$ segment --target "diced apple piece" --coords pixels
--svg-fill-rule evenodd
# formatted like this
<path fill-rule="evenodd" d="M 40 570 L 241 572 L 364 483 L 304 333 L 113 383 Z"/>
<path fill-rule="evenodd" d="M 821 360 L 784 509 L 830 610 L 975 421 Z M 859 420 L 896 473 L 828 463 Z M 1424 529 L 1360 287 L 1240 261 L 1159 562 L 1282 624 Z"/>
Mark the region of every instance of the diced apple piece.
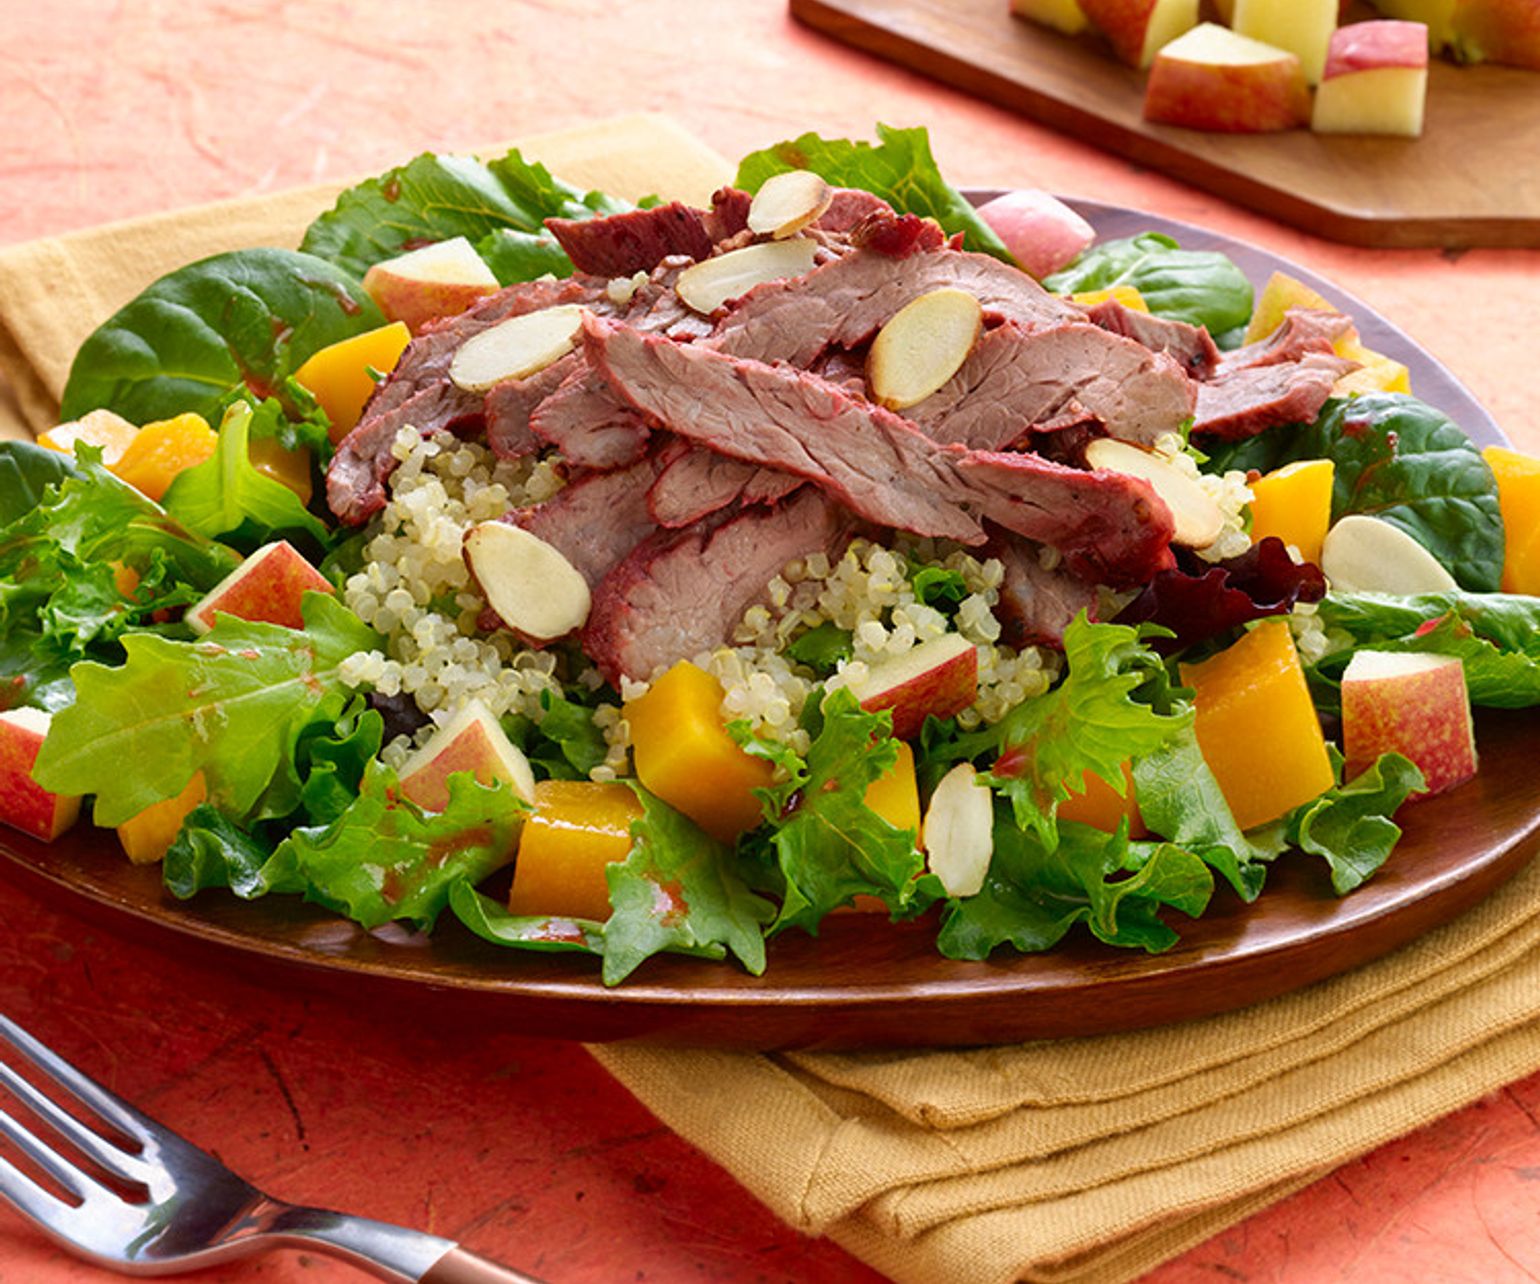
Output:
<path fill-rule="evenodd" d="M 295 372 L 294 379 L 315 397 L 329 418 L 329 436 L 333 444 L 339 443 L 357 423 L 363 409 L 376 387 L 376 375 L 388 374 L 395 367 L 411 340 L 410 330 L 403 322 L 396 322 L 332 343 L 312 354 Z"/>
<path fill-rule="evenodd" d="M 1118 58 L 1129 65 L 1141 68 L 1149 67 L 1159 50 L 1196 25 L 1198 21 L 1199 0 L 1080 0 L 1081 9 L 1090 22 L 1106 36 Z"/>
<path fill-rule="evenodd" d="M 1298 279 L 1275 270 L 1269 277 L 1257 298 L 1243 338 L 1244 344 L 1251 344 L 1272 335 L 1285 320 L 1288 310 L 1296 308 L 1332 312 L 1339 310 L 1316 291 Z"/>
<path fill-rule="evenodd" d="M 1295 548 L 1306 561 L 1319 564 L 1322 544 L 1329 528 L 1334 477 L 1334 462 L 1328 459 L 1298 461 L 1282 467 L 1249 484 L 1253 497 L 1251 504 L 1252 521 L 1251 534 L 1254 543 L 1273 535 Z"/>
<path fill-rule="evenodd" d="M 1322 546 L 1320 565 L 1334 591 L 1406 594 L 1453 591 L 1458 587 L 1454 577 L 1426 548 L 1404 530 L 1381 519 L 1355 513 L 1339 520 L 1328 532 Z"/>
<path fill-rule="evenodd" d="M 1352 330 L 1333 343 L 1337 355 L 1359 363 L 1359 368 L 1344 375 L 1333 385 L 1333 396 L 1382 392 L 1411 393 L 1410 374 L 1406 365 L 1364 346 L 1359 339 L 1356 330 Z"/>
<path fill-rule="evenodd" d="M 1299 58 L 1307 83 L 1313 87 L 1321 82 L 1331 36 L 1338 23 L 1339 0 L 1236 0 L 1232 24 L 1236 33 L 1293 53 Z"/>
<path fill-rule="evenodd" d="M 1195 480 L 1152 453 L 1128 443 L 1111 438 L 1097 438 L 1086 447 L 1085 458 L 1091 468 L 1123 473 L 1146 481 L 1171 511 L 1175 522 L 1173 542 L 1200 549 L 1213 543 L 1224 528 L 1224 514 Z"/>
<path fill-rule="evenodd" d="M 1355 328 L 1349 328 L 1333 344 L 1336 354 L 1359 363 L 1360 368 L 1345 375 L 1334 385 L 1334 395 L 1344 396 L 1356 392 L 1410 392 L 1409 373 L 1405 365 L 1364 346 Z M 1271 274 L 1256 302 L 1244 336 L 1244 343 L 1252 343 L 1268 337 L 1283 323 L 1289 309 L 1300 308 L 1334 313 L 1340 311 L 1315 290 L 1287 274 L 1275 271 Z"/>
<path fill-rule="evenodd" d="M 508 903 L 509 912 L 518 915 L 550 915 L 604 921 L 611 910 L 606 872 L 610 863 L 626 859 L 632 847 L 631 824 L 643 816 L 643 807 L 633 790 L 626 784 L 549 780 L 534 785 L 534 809 L 522 828 Z"/>
<path fill-rule="evenodd" d="M 36 440 L 39 445 L 72 456 L 77 442 L 96 447 L 102 451 L 102 464 L 110 469 L 118 462 L 139 431 L 137 426 L 109 409 L 101 408 L 89 412 L 77 420 L 63 423 L 40 434 Z"/>
<path fill-rule="evenodd" d="M 997 234 L 1022 268 L 1035 278 L 1041 279 L 1065 267 L 1079 256 L 1095 239 L 1095 231 L 1083 217 L 1050 193 L 1037 189 L 1018 189 L 1006 193 L 978 207 L 977 213 Z"/>
<path fill-rule="evenodd" d="M 811 238 L 800 237 L 750 245 L 703 260 L 682 271 L 674 284 L 678 296 L 691 310 L 709 316 L 729 301 L 741 296 L 760 284 L 804 274 L 813 267 L 818 243 Z"/>
<path fill-rule="evenodd" d="M 1424 775 L 1428 789 L 1412 796 L 1423 797 L 1450 789 L 1474 777 L 1478 766 L 1471 709 L 1462 663 L 1458 657 L 1427 653 L 1356 651 L 1343 674 L 1341 684 L 1342 718 L 1346 779 L 1352 779 L 1385 752 L 1396 752 L 1412 760 Z"/>
<path fill-rule="evenodd" d="M 942 387 L 954 376 L 972 350 L 982 328 L 983 308 L 975 296 L 955 288 L 942 288 L 920 296 L 899 310 L 879 331 L 870 348 L 867 371 L 871 390 L 878 403 L 892 410 L 901 410 L 919 403 Z"/>
<path fill-rule="evenodd" d="M 1143 114 L 1146 120 L 1197 129 L 1224 132 L 1262 132 L 1291 129 L 1308 123 L 1310 112 L 1309 91 L 1298 56 L 1207 22 L 1166 46 L 1156 57 L 1146 85 Z"/>
<path fill-rule="evenodd" d="M 1238 824 L 1245 830 L 1269 822 L 1331 788 L 1336 778 L 1287 621 L 1272 619 L 1255 626 L 1228 649 L 1200 663 L 1180 666 L 1181 683 L 1195 690 L 1195 735 Z"/>
<path fill-rule="evenodd" d="M 309 591 L 333 593 L 332 584 L 287 542 L 279 540 L 257 549 L 185 614 L 186 623 L 197 633 L 206 633 L 215 626 L 217 613 L 225 613 L 247 621 L 272 623 L 296 630 L 303 627 L 301 608 L 303 594 Z"/>
<path fill-rule="evenodd" d="M 527 378 L 550 365 L 574 349 L 586 309 L 576 304 L 552 307 L 511 318 L 473 336 L 457 349 L 450 363 L 449 377 L 461 389 L 472 392 L 483 392 L 504 381 Z"/>
<path fill-rule="evenodd" d="M 949 717 L 971 704 L 977 695 L 977 648 L 960 634 L 950 633 L 919 643 L 904 654 L 873 664 L 861 680 L 849 684 L 864 711 L 892 710 L 894 736 L 902 741 L 917 737 L 927 716 Z"/>
<path fill-rule="evenodd" d="M 1540 70 L 1540 4 L 1535 0 L 1375 0 L 1375 8 L 1389 17 L 1421 22 L 1427 26 L 1430 50 L 1444 52 L 1459 61 L 1470 63 L 1489 61 Z"/>
<path fill-rule="evenodd" d="M 539 644 L 573 633 L 587 620 L 591 602 L 590 591 L 583 576 L 558 549 L 529 532 L 502 521 L 481 522 L 465 533 L 464 558 L 492 609 L 510 630 Z"/>
<path fill-rule="evenodd" d="M 1311 126 L 1314 132 L 1421 136 L 1427 83 L 1427 29 L 1420 23 L 1385 20 L 1358 23 L 1339 29 L 1332 35 L 1322 79 L 1315 97 Z"/>
<path fill-rule="evenodd" d="M 1505 554 L 1501 585 L 1502 592 L 1540 596 L 1540 458 L 1502 447 L 1487 447 L 1482 453 L 1496 477 L 1505 532 Z"/>
<path fill-rule="evenodd" d="M 459 236 L 437 242 L 370 266 L 363 279 L 364 288 L 388 319 L 405 323 L 415 335 L 427 321 L 460 313 L 502 288 L 494 274 L 465 237 Z"/>
<path fill-rule="evenodd" d="M 1070 36 L 1078 35 L 1090 25 L 1078 0 L 1011 0 L 1011 11 L 1015 15 Z"/>
<path fill-rule="evenodd" d="M 474 698 L 458 710 L 449 722 L 436 729 L 426 744 L 410 756 L 400 769 L 400 795 L 428 812 L 442 811 L 450 800 L 449 777 L 459 772 L 472 771 L 480 784 L 490 786 L 501 780 L 509 784 L 517 796 L 529 803 L 535 802 L 535 780 L 526 756 L 508 738 L 486 705 Z"/>
<path fill-rule="evenodd" d="M 922 832 L 928 867 L 951 897 L 973 896 L 981 890 L 990 865 L 993 849 L 993 803 L 990 789 L 978 783 L 976 769 L 970 763 L 960 763 L 949 771 L 937 785 L 925 814 Z"/>
<path fill-rule="evenodd" d="M 747 228 L 756 235 L 768 235 L 777 241 L 792 236 L 814 222 L 829 208 L 833 198 L 833 189 L 821 176 L 810 170 L 793 169 L 767 178 L 752 199 L 747 216 Z"/>
<path fill-rule="evenodd" d="M 56 794 L 44 789 L 33 780 L 32 771 L 38 753 L 49 730 L 51 714 L 28 706 L 0 712 L 0 822 L 43 841 L 51 841 L 75 823 L 80 812 L 81 798 Z"/>
<path fill-rule="evenodd" d="M 179 833 L 187 816 L 208 798 L 205 775 L 201 770 L 196 772 L 178 795 L 154 804 L 116 827 L 119 843 L 132 864 L 140 865 L 156 863 L 163 859 Z"/>

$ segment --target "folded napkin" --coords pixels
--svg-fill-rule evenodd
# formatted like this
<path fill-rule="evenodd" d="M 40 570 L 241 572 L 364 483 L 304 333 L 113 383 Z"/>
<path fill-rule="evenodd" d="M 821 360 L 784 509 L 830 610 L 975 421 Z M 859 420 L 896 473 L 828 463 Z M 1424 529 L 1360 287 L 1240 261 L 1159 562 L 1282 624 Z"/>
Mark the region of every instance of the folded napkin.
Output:
<path fill-rule="evenodd" d="M 969 1051 L 753 1054 L 630 1046 L 594 1046 L 592 1054 L 664 1121 L 717 1160 L 789 1223 L 834 1239 L 896 1280 L 925 1284 L 1005 1284 L 1013 1280 L 1109 1282 L 1128 1280 L 1368 1150 L 1540 1067 L 1540 875 L 1537 866 L 1464 917 L 1379 963 L 1241 1012 L 1146 1032 Z M 0 251 L 0 366 L 14 401 L 0 400 L 0 431 L 36 431 L 53 423 L 72 354 L 92 328 L 157 275 L 203 254 L 254 244 L 292 245 L 340 184 L 133 221 Z M 524 141 L 525 150 L 571 181 L 634 197 L 650 192 L 701 202 L 730 172 L 723 160 L 664 117 L 636 116 Z"/>

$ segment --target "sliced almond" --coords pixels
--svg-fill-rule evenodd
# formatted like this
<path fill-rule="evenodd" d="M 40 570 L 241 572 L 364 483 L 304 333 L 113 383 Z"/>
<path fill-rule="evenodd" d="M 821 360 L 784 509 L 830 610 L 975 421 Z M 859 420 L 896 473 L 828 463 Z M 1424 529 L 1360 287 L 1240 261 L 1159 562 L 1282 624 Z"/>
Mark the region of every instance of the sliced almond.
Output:
<path fill-rule="evenodd" d="M 1458 586 L 1453 576 L 1424 546 L 1400 528 L 1378 518 L 1355 514 L 1341 518 L 1328 532 L 1322 545 L 1320 565 L 1334 591 L 1403 594 L 1454 591 Z"/>
<path fill-rule="evenodd" d="M 754 196 L 747 215 L 747 227 L 757 235 L 768 235 L 778 240 L 794 235 L 818 219 L 829 207 L 833 198 L 833 190 L 823 178 L 810 170 L 791 170 L 768 178 Z"/>
<path fill-rule="evenodd" d="M 949 771 L 937 785 L 924 818 L 922 832 L 928 867 L 951 896 L 972 896 L 981 890 L 991 861 L 993 846 L 993 806 L 990 789 L 977 783 L 976 769 L 970 763 L 961 763 Z"/>
<path fill-rule="evenodd" d="M 452 382 L 465 391 L 481 392 L 507 380 L 528 378 L 574 349 L 584 310 L 580 305 L 563 305 L 529 313 L 509 319 L 474 336 L 461 345 L 452 359 L 449 372 Z"/>
<path fill-rule="evenodd" d="M 463 551 L 468 565 L 490 607 L 510 630 L 537 642 L 551 641 L 571 633 L 585 624 L 590 608 L 590 589 L 582 576 L 558 549 L 525 530 L 500 521 L 487 521 L 470 528 L 465 537 Z"/>
<path fill-rule="evenodd" d="M 817 245 L 811 238 L 799 238 L 754 244 L 701 261 L 681 272 L 674 286 L 679 297 L 690 309 L 709 316 L 728 301 L 744 294 L 758 285 L 805 273 L 812 268 Z"/>
<path fill-rule="evenodd" d="M 1215 541 L 1223 530 L 1225 522 L 1224 514 L 1196 481 L 1156 455 L 1125 442 L 1110 438 L 1101 438 L 1091 442 L 1085 449 L 1086 462 L 1093 468 L 1122 473 L 1145 480 L 1172 512 L 1175 523 L 1174 543 L 1202 549 Z"/>
<path fill-rule="evenodd" d="M 868 359 L 868 379 L 875 399 L 890 410 L 903 410 L 924 400 L 950 381 L 972 350 L 982 328 L 982 307 L 974 296 L 960 289 L 944 288 L 924 294 L 903 307 L 881 328 L 872 344 Z"/>

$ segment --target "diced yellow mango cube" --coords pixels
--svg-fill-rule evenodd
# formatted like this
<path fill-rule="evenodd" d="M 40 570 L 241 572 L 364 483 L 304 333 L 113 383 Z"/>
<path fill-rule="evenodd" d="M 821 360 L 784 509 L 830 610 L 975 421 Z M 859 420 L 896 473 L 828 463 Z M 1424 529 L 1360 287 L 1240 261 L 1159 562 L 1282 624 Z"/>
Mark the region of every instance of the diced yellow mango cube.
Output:
<path fill-rule="evenodd" d="M 1280 468 L 1250 484 L 1253 493 L 1251 535 L 1254 543 L 1273 535 L 1295 547 L 1307 561 L 1319 564 L 1322 544 L 1330 524 L 1334 468 L 1334 461 L 1324 459 L 1298 461 Z"/>
<path fill-rule="evenodd" d="M 1082 778 L 1082 789 L 1072 791 L 1070 798 L 1060 803 L 1057 814 L 1059 820 L 1083 823 L 1107 832 L 1114 832 L 1125 818 L 1129 821 L 1129 837 L 1137 839 L 1146 836 L 1147 832 L 1138 808 L 1130 766 L 1127 762 L 1123 765 L 1124 791 L 1121 795 L 1095 773 L 1085 773 Z"/>
<path fill-rule="evenodd" d="M 1364 346 L 1354 329 L 1334 344 L 1337 355 L 1359 362 L 1361 368 L 1350 372 L 1339 379 L 1333 387 L 1334 395 L 1341 396 L 1353 394 L 1386 392 L 1411 394 L 1409 371 L 1405 365 Z"/>
<path fill-rule="evenodd" d="M 213 455 L 217 446 L 217 433 L 200 415 L 188 412 L 167 420 L 153 422 L 143 426 L 109 470 L 153 500 L 159 501 L 179 473 L 204 462 Z"/>
<path fill-rule="evenodd" d="M 39 445 L 73 456 L 75 444 L 79 442 L 100 448 L 102 452 L 102 463 L 109 468 L 118 462 L 138 433 L 139 428 L 111 410 L 101 408 L 89 412 L 79 419 L 61 424 L 42 433 L 36 440 Z"/>
<path fill-rule="evenodd" d="M 1070 296 L 1073 302 L 1089 307 L 1109 301 L 1116 301 L 1131 310 L 1149 313 L 1149 308 L 1141 293 L 1134 287 L 1126 285 L 1115 285 L 1104 289 L 1077 293 Z"/>
<path fill-rule="evenodd" d="M 582 918 L 603 921 L 611 913 L 606 872 L 609 863 L 626 859 L 632 847 L 630 825 L 643 815 L 642 805 L 631 788 L 624 784 L 549 780 L 536 783 L 534 809 L 523 824 L 508 905 L 511 914 Z"/>
<path fill-rule="evenodd" d="M 206 781 L 202 771 L 197 771 L 177 797 L 154 804 L 117 827 L 117 833 L 121 846 L 131 862 L 137 865 L 154 863 L 163 859 L 179 832 L 188 814 L 207 799 Z"/>
<path fill-rule="evenodd" d="M 303 446 L 288 450 L 274 438 L 253 439 L 248 439 L 248 458 L 256 471 L 286 486 L 296 494 L 302 503 L 308 505 L 313 493 L 312 484 L 311 452 Z"/>
<path fill-rule="evenodd" d="M 1505 531 L 1505 553 L 1501 587 L 1504 592 L 1540 596 L 1540 458 L 1507 448 L 1493 446 L 1481 452 L 1496 476 Z"/>
<path fill-rule="evenodd" d="M 913 751 L 907 742 L 896 741 L 898 755 L 892 767 L 868 785 L 864 797 L 865 804 L 895 828 L 912 831 L 918 835 L 920 823 L 920 807 Z"/>
<path fill-rule="evenodd" d="M 411 333 L 406 324 L 398 321 L 334 343 L 314 353 L 295 371 L 294 378 L 315 397 L 330 419 L 330 437 L 334 444 L 340 442 L 357 423 L 363 408 L 377 385 L 373 372 L 383 375 L 393 370 L 411 339 Z"/>

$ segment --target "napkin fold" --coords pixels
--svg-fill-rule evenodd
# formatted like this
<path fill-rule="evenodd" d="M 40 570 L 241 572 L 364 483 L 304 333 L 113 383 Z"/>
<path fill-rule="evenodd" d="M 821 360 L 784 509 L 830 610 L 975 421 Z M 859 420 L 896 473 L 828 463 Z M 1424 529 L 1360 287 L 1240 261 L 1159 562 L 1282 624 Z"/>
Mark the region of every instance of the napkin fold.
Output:
<path fill-rule="evenodd" d="M 1540 870 L 1535 866 L 1463 917 L 1375 964 L 1243 1011 L 1143 1032 L 966 1051 L 756 1054 L 629 1045 L 593 1046 L 591 1053 L 662 1120 L 709 1154 L 787 1221 L 810 1233 L 827 1235 L 896 1280 L 916 1284 L 1005 1284 L 1018 1278 L 1054 1284 L 1120 1284 L 1360 1155 L 1540 1067 Z M 0 250 L 0 430 L 10 436 L 53 424 L 73 353 L 93 327 L 161 273 L 203 255 L 254 244 L 291 245 L 344 184 L 332 184 L 126 222 Z M 701 203 L 731 174 L 725 161 L 666 117 L 638 115 L 523 140 L 522 148 L 568 180 L 634 198 L 651 192 Z"/>

